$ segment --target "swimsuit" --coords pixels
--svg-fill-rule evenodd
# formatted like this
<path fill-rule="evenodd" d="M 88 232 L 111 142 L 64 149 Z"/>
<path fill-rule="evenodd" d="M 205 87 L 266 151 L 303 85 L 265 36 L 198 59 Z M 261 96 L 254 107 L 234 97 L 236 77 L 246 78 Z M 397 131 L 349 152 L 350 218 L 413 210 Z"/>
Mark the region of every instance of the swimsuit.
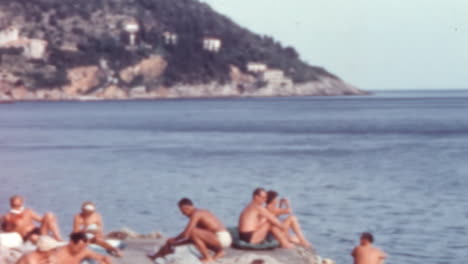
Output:
<path fill-rule="evenodd" d="M 245 242 L 250 243 L 253 235 L 255 233 L 253 232 L 240 232 L 239 230 L 239 236 L 240 240 L 241 240 Z"/>
<path fill-rule="evenodd" d="M 217 232 L 216 235 L 222 247 L 223 248 L 227 248 L 231 246 L 232 242 L 232 238 L 230 234 L 227 230 L 222 230 L 224 231 Z"/>
<path fill-rule="evenodd" d="M 23 239 L 25 242 L 29 240 L 33 235 L 41 235 L 40 228 L 36 227 L 37 228 L 34 228 L 30 231 L 26 233 L 23 237 Z"/>

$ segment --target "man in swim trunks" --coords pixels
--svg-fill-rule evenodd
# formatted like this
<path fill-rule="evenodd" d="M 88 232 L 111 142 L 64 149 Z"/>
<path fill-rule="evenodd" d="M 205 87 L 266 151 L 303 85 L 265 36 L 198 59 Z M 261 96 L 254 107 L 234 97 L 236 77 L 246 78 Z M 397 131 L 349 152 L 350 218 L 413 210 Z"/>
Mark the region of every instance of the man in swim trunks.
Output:
<path fill-rule="evenodd" d="M 103 231 L 103 223 L 102 218 L 100 214 L 96 212 L 96 206 L 91 202 L 84 202 L 81 208 L 81 213 L 75 215 L 74 219 L 73 232 L 85 232 L 90 243 L 98 245 L 106 249 L 109 254 L 119 257 L 123 254 L 117 249 L 113 247 L 105 241 Z"/>
<path fill-rule="evenodd" d="M 50 213 L 47 213 L 42 217 L 32 210 L 30 209 L 24 208 L 24 201 L 23 197 L 17 195 L 10 198 L 10 204 L 11 208 L 8 214 L 4 218 L 4 222 L 2 225 L 2 229 L 6 232 L 17 232 L 22 236 L 24 241 L 32 241 L 34 244 L 41 235 L 47 235 L 51 234 L 53 238 L 59 241 L 62 241 L 56 219 L 54 215 Z M 38 222 L 41 226 L 37 227 L 34 222 Z"/>
<path fill-rule="evenodd" d="M 248 243 L 255 244 L 261 243 L 265 240 L 269 233 L 272 233 L 274 237 L 278 240 L 282 248 L 291 248 L 295 246 L 289 242 L 287 235 L 288 227 L 279 221 L 276 216 L 267 210 L 264 206 L 267 199 L 267 192 L 262 188 L 258 188 L 254 190 L 252 200 L 242 212 L 239 219 L 239 233 L 240 239 Z"/>
<path fill-rule="evenodd" d="M 374 239 L 372 234 L 366 232 L 361 235 L 360 240 L 360 245 L 354 248 L 351 254 L 354 259 L 354 264 L 383 264 L 387 256 L 383 251 L 377 248 L 373 247 L 372 243 L 373 243 Z"/>
<path fill-rule="evenodd" d="M 201 262 L 210 262 L 224 256 L 224 249 L 230 247 L 232 240 L 231 236 L 222 223 L 217 217 L 207 210 L 195 208 L 191 200 L 187 198 L 184 198 L 179 201 L 178 206 L 181 212 L 190 219 L 184 231 L 176 237 L 168 239 L 166 243 L 156 254 L 147 256 L 152 260 L 162 257 L 174 252 L 173 247 L 189 243 L 193 243 L 202 255 Z M 216 253 L 212 256 L 210 255 L 208 249 L 210 249 Z"/>
<path fill-rule="evenodd" d="M 47 263 L 54 264 L 80 264 L 83 260 L 88 259 L 92 259 L 97 261 L 97 263 L 107 264 L 111 264 L 112 262 L 110 258 L 106 256 L 96 253 L 88 248 L 88 240 L 85 232 L 80 232 L 76 233 L 72 233 L 70 236 L 70 243 L 63 247 L 55 249 L 51 255 Z"/>

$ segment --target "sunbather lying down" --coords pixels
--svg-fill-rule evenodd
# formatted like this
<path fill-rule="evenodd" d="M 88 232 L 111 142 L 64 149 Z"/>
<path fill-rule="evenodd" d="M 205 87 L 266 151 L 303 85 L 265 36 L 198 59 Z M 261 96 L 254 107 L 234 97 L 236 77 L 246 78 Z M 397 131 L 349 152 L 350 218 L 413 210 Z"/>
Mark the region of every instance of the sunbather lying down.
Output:
<path fill-rule="evenodd" d="M 32 210 L 24 207 L 24 198 L 16 195 L 10 198 L 10 210 L 4 217 L 2 225 L 3 232 L 17 232 L 22 236 L 24 241 L 32 241 L 34 244 L 41 235 L 50 235 L 58 241 L 62 240 L 57 222 L 55 217 L 52 213 L 47 213 L 42 217 Z M 39 226 L 38 226 L 34 223 L 39 223 Z"/>
<path fill-rule="evenodd" d="M 96 253 L 88 248 L 88 240 L 84 232 L 79 232 L 70 234 L 70 241 L 66 246 L 57 247 L 58 242 L 53 239 L 46 236 L 40 237 L 37 242 L 37 250 L 22 256 L 16 264 L 80 264 L 83 260 L 88 259 L 96 260 L 99 263 L 108 264 L 112 263 L 109 257 Z"/>

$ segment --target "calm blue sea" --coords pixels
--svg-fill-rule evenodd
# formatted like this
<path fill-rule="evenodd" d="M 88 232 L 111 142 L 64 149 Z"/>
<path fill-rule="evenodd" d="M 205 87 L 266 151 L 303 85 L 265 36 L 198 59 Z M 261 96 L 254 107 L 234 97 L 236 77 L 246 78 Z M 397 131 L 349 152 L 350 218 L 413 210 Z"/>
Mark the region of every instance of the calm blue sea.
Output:
<path fill-rule="evenodd" d="M 350 252 L 362 231 L 373 231 L 378 245 L 390 255 L 389 264 L 418 264 L 467 263 L 468 252 L 468 91 L 422 92 L 380 92 L 368 97 L 287 98 L 98 102 L 19 103 L 0 105 L 0 212 L 7 212 L 9 195 L 19 193 L 26 196 L 27 204 L 40 212 L 51 211 L 56 212 L 64 233 L 70 232 L 73 215 L 85 200 L 94 200 L 104 216 L 107 231 L 127 226 L 140 232 L 161 231 L 168 235 L 177 234 L 187 221 L 178 211 L 176 205 L 179 198 L 187 196 L 193 199 L 199 207 L 210 209 L 228 225 L 236 225 L 239 212 L 249 200 L 253 188 L 258 186 L 278 190 L 284 197 L 288 197 L 308 236 L 322 256 L 333 258 L 339 263 L 351 263 Z"/>

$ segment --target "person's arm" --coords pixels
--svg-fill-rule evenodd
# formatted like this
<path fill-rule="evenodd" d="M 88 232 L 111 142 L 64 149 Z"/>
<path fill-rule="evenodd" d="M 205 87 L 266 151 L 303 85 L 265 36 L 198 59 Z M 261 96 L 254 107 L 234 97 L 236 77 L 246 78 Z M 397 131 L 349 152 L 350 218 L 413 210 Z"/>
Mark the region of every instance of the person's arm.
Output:
<path fill-rule="evenodd" d="M 198 224 L 200 220 L 200 215 L 197 213 L 195 213 L 190 219 L 190 220 L 185 229 L 177 238 L 179 238 L 176 240 L 184 239 L 188 239 L 193 230 Z"/>
<path fill-rule="evenodd" d="M 264 217 L 272 224 L 282 229 L 285 229 L 284 225 L 271 213 L 265 208 L 261 207 L 260 206 L 259 211 L 260 215 Z"/>
<path fill-rule="evenodd" d="M 279 208 L 275 206 L 268 206 L 268 210 L 273 214 L 276 216 L 284 215 L 285 214 L 289 214 L 291 213 L 290 209 L 286 208 Z"/>
<path fill-rule="evenodd" d="M 110 258 L 106 256 L 96 253 L 88 249 L 87 250 L 85 257 L 82 259 L 93 259 L 99 261 L 98 263 L 107 264 L 112 264 L 112 262 Z"/>
<path fill-rule="evenodd" d="M 32 219 L 37 222 L 42 222 L 43 218 L 42 216 L 41 216 L 37 213 L 31 210 L 29 210 L 29 212 L 31 216 Z"/>

